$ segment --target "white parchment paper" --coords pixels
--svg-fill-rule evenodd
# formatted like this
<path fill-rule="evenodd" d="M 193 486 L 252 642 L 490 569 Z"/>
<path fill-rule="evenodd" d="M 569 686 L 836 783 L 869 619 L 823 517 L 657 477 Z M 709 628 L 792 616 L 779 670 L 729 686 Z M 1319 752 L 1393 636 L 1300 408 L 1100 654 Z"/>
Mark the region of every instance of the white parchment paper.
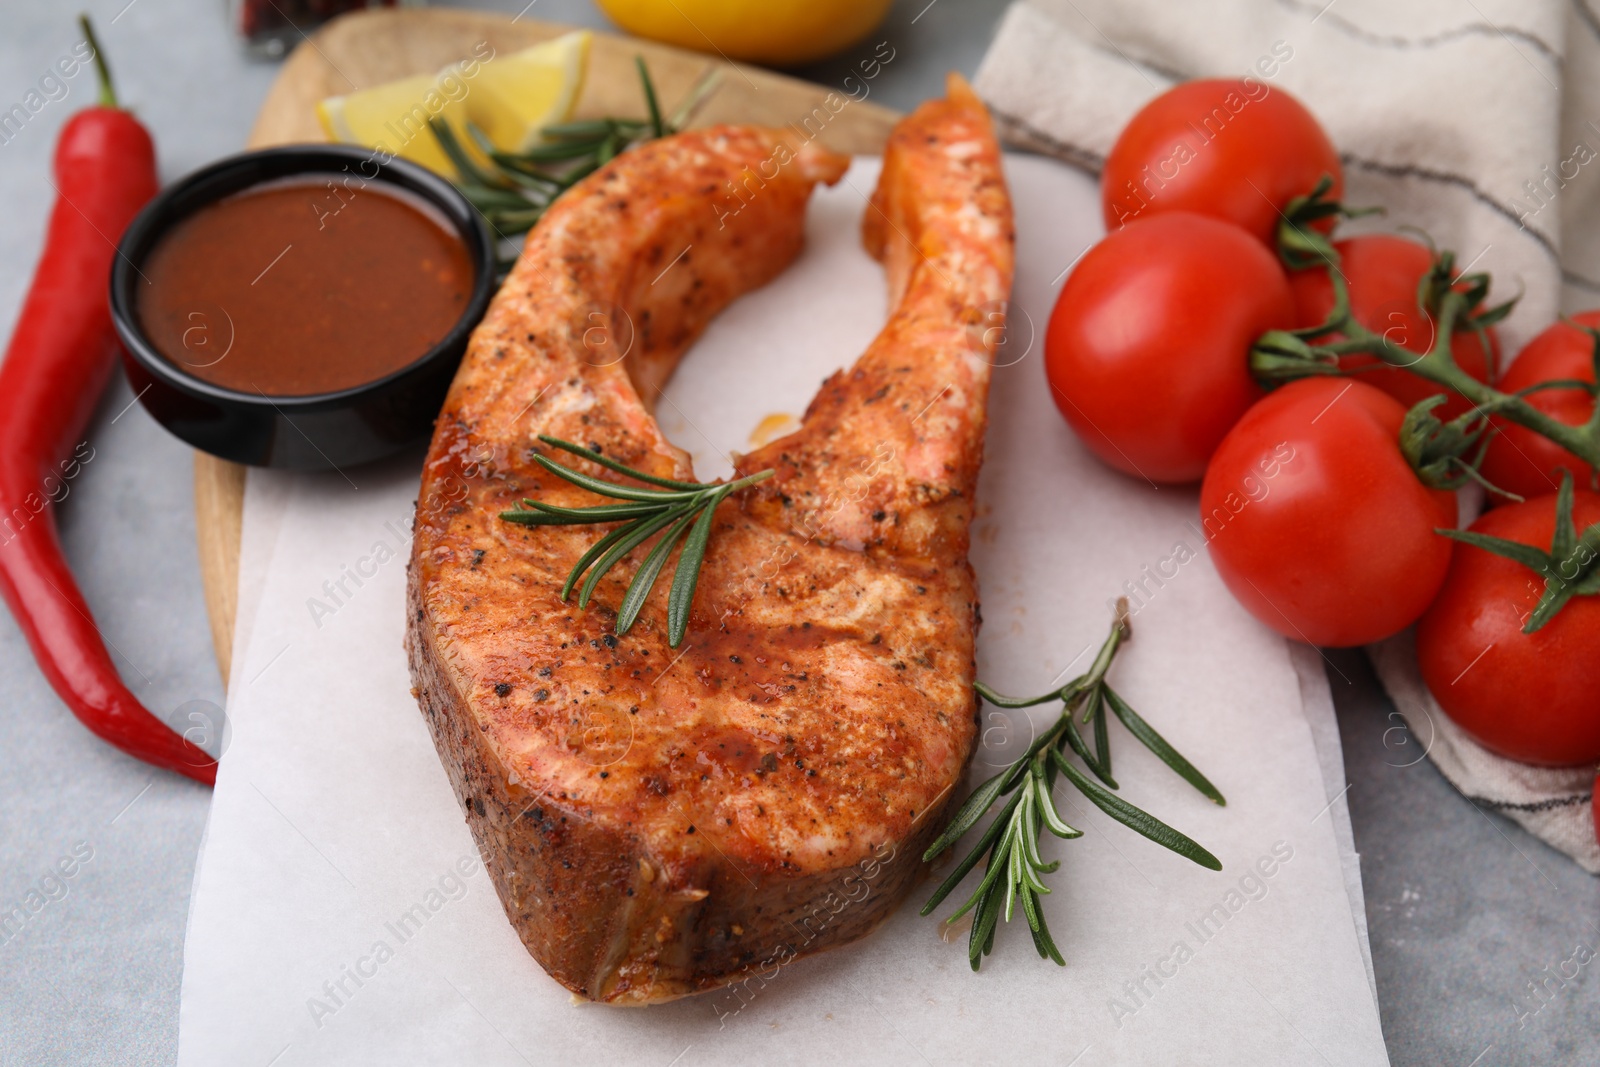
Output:
<path fill-rule="evenodd" d="M 1119 691 L 1221 787 L 1230 804 L 1215 808 L 1113 726 L 1121 792 L 1213 849 L 1225 870 L 1209 873 L 1129 832 L 1062 788 L 1063 814 L 1087 836 L 1043 846 L 1064 861 L 1043 908 L 1068 967 L 1038 960 L 1019 914 L 978 975 L 968 969 L 963 941 L 946 944 L 911 902 L 864 941 L 747 981 L 740 989 L 633 1011 L 577 1004 L 525 953 L 500 908 L 412 697 L 402 648 L 404 565 L 419 455 L 351 473 L 250 481 L 244 574 L 252 618 L 238 645 L 228 706 L 232 729 L 193 895 L 181 1007 L 179 1064 L 513 1064 L 992 1063 L 1249 1065 L 1386 1063 L 1365 948 L 1331 707 L 1312 662 L 1235 606 L 1208 563 L 1192 491 L 1159 490 L 1106 470 L 1084 453 L 1052 406 L 1042 372 L 1043 327 L 1064 273 L 1100 231 L 1092 181 L 1052 162 L 1020 157 L 1007 163 L 1018 215 L 1019 269 L 1011 331 L 995 379 L 973 554 L 985 606 L 979 673 L 1005 692 L 1034 693 L 1085 668 L 1109 621 L 1106 602 L 1130 585 L 1139 596 L 1134 638 L 1113 669 Z M 800 415 L 822 376 L 856 357 L 883 322 L 886 292 L 880 269 L 859 249 L 858 226 L 877 161 L 860 160 L 839 187 L 816 194 L 805 255 L 783 278 L 728 310 L 685 361 L 658 412 L 670 437 L 694 453 L 698 474 L 719 475 L 765 415 Z M 975 775 L 1007 760 L 1053 712 L 987 717 Z"/>

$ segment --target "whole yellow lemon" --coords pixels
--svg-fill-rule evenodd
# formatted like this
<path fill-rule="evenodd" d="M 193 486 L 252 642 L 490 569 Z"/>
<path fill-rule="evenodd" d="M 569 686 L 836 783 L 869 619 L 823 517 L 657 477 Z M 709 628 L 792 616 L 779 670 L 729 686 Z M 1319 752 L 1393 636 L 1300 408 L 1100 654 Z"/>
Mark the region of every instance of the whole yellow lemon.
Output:
<path fill-rule="evenodd" d="M 826 58 L 859 41 L 883 20 L 892 0 L 597 0 L 598 6 L 623 29 L 643 37 L 699 51 L 723 54 L 727 58 L 783 67 L 801 65 Z"/>

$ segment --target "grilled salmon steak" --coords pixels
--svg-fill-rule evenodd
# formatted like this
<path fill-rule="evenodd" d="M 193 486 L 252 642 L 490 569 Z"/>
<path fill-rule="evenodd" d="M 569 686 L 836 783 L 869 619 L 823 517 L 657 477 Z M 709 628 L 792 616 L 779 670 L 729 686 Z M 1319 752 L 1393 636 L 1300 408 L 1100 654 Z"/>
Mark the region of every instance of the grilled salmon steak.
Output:
<path fill-rule="evenodd" d="M 647 545 L 607 574 L 586 611 L 560 597 L 567 572 L 607 527 L 524 527 L 497 517 L 524 497 L 572 507 L 604 501 L 538 467 L 539 451 L 615 481 L 620 476 L 539 443 L 541 433 L 580 443 L 653 476 L 691 479 L 689 459 L 660 432 L 651 409 L 675 363 L 722 306 L 780 273 L 801 250 L 805 207 L 814 183 L 837 181 L 848 162 L 789 131 L 722 126 L 665 137 L 625 153 L 566 193 L 540 222 L 473 339 L 441 413 L 423 475 L 409 572 L 407 645 L 415 693 L 508 916 L 530 953 L 557 981 L 590 1000 L 636 1005 L 751 980 L 794 958 L 861 937 L 887 915 L 923 874 L 920 856 L 955 802 L 975 739 L 974 646 L 979 604 L 967 554 L 992 352 L 1014 268 L 1012 212 L 988 115 L 966 83 L 952 75 L 947 99 L 926 103 L 895 127 L 864 223 L 866 247 L 885 264 L 893 306 L 888 325 L 853 366 L 828 378 L 797 431 L 738 461 L 740 475 L 775 468 L 776 475 L 720 504 L 683 644 L 668 647 L 664 580 L 626 636 L 615 636 L 616 609 Z"/>

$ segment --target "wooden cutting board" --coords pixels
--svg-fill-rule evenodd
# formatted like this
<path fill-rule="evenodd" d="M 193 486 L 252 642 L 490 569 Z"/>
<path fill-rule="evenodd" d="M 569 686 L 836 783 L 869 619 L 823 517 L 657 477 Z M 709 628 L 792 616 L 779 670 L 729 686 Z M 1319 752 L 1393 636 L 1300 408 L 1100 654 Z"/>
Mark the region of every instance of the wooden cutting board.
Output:
<path fill-rule="evenodd" d="M 501 55 L 568 32 L 574 27 L 531 19 L 451 9 L 377 9 L 348 15 L 328 24 L 291 53 L 266 97 L 248 141 L 248 148 L 326 140 L 313 111 L 319 100 L 413 74 L 428 73 L 471 54 L 476 44 L 486 40 Z M 834 89 L 706 55 L 624 36 L 595 33 L 584 87 L 574 117 L 643 117 L 645 111 L 633 62 L 637 54 L 646 60 L 664 112 L 670 112 L 709 66 L 723 68 L 720 88 L 699 111 L 692 124 L 741 123 L 780 126 L 799 124 Z M 228 678 L 235 621 L 245 468 L 196 451 L 194 482 L 199 557 L 215 652 L 224 681 Z M 852 101 L 836 114 L 827 111 L 819 139 L 834 150 L 852 154 L 879 154 L 898 113 L 871 103 Z"/>

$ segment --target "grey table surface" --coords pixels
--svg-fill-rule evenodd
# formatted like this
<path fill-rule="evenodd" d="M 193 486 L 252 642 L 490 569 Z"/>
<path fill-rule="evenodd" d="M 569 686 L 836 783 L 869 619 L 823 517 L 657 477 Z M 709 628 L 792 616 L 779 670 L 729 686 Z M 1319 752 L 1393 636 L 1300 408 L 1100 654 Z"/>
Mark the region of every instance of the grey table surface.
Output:
<path fill-rule="evenodd" d="M 208 790 L 125 757 L 91 737 L 48 689 L 10 615 L 0 612 L 0 813 L 0 906 L 40 890 L 49 902 L 0 946 L 0 1064 L 171 1063 L 175 1058 L 183 941 L 189 893 L 207 811 Z M 1395 1065 L 1486 1067 L 1600 1063 L 1600 983 L 1587 968 L 1546 1001 L 1532 999 L 1528 983 L 1549 976 L 1581 944 L 1596 949 L 1591 919 L 1600 908 L 1600 883 L 1505 820 L 1464 801 L 1417 752 L 1360 653 L 1337 652 L 1329 669 L 1343 740 L 1384 1031 Z M 190 451 L 151 422 L 119 374 L 86 435 L 95 453 L 59 510 L 63 537 L 93 611 L 134 691 L 156 712 L 179 724 L 195 700 L 220 704 L 223 696 L 206 623 L 195 545 Z M 91 0 L 123 96 L 155 133 L 165 180 L 239 149 L 277 67 L 245 58 L 227 33 L 222 0 Z M 59 125 L 94 96 L 89 74 L 80 74 L 0 150 L 0 318 L 9 333 L 32 270 L 52 199 L 46 168 Z M 974 71 L 1005 0 L 898 0 L 882 32 L 901 54 L 876 85 L 877 100 L 902 109 L 939 92 L 945 70 Z M 70 8 L 44 0 L 0 1 L 0 110 L 18 101 L 78 39 Z M 481 0 L 475 5 L 601 28 L 607 22 L 586 0 Z M 57 861 L 74 852 L 91 855 L 69 880 L 52 879 Z M 802 72 L 821 82 L 838 82 L 844 61 Z"/>

